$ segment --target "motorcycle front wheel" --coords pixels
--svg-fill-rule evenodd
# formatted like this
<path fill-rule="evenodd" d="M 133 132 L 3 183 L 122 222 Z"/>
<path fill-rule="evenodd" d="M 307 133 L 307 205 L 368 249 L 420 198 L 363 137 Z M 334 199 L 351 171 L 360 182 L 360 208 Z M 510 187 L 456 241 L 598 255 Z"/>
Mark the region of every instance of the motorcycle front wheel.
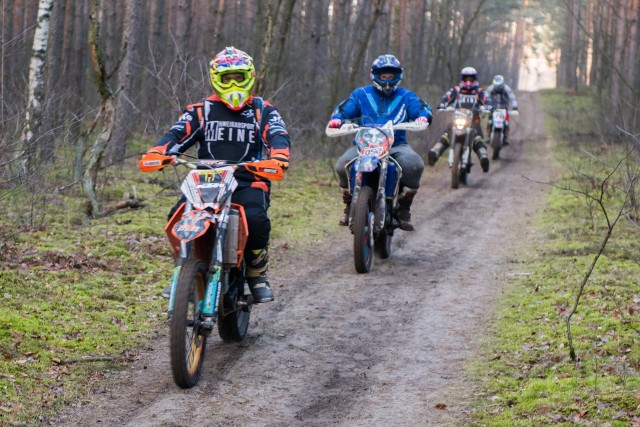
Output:
<path fill-rule="evenodd" d="M 357 273 L 366 273 L 370 271 L 373 258 L 373 235 L 374 213 L 374 196 L 372 187 L 364 186 L 361 190 L 355 204 L 353 216 L 354 246 L 354 261 Z"/>
<path fill-rule="evenodd" d="M 451 184 L 451 188 L 455 189 L 459 188 L 459 186 L 462 170 L 461 164 L 462 148 L 462 143 L 456 142 L 455 141 L 454 146 L 453 162 L 451 168 L 451 177 L 452 179 Z"/>
<path fill-rule="evenodd" d="M 492 160 L 497 160 L 499 159 L 499 155 L 502 145 L 503 136 L 503 132 L 496 129 L 492 134 L 491 138 L 492 156 Z"/>
<path fill-rule="evenodd" d="M 223 309 L 218 317 L 218 329 L 219 335 L 224 342 L 239 342 L 243 340 L 246 335 L 249 325 L 251 305 L 241 305 L 238 303 L 246 303 L 244 296 L 244 288 L 245 278 L 243 272 L 235 268 L 226 271 L 223 275 L 223 280 L 227 282 L 229 291 L 227 295 L 222 295 L 223 300 L 220 305 Z"/>
<path fill-rule="evenodd" d="M 201 329 L 201 309 L 204 298 L 207 281 L 207 268 L 199 259 L 188 259 L 182 267 L 178 279 L 170 328 L 170 351 L 171 365 L 174 381 L 179 387 L 190 388 L 197 384 L 201 374 L 206 345 L 206 336 Z"/>

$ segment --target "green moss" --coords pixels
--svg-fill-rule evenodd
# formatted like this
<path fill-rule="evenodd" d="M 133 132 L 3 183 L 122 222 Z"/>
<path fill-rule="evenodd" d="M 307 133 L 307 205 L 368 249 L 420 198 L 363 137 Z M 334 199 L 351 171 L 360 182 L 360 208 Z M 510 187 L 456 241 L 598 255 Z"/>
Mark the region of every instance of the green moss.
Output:
<path fill-rule="evenodd" d="M 521 268 L 529 274 L 514 276 L 500 304 L 499 314 L 492 324 L 496 334 L 489 339 L 483 354 L 483 360 L 472 367 L 472 371 L 485 386 L 484 394 L 492 398 L 475 402 L 473 425 L 509 426 L 552 425 L 626 425 L 639 416 L 638 398 L 640 391 L 640 338 L 637 326 L 640 322 L 638 297 L 640 270 L 639 229 L 628 221 L 619 221 L 603 254 L 597 262 L 571 321 L 571 331 L 578 360 L 569 360 L 567 318 L 576 301 L 576 295 L 607 230 L 600 206 L 589 204 L 588 198 L 556 187 L 551 193 L 535 224 L 542 238 L 519 256 Z M 591 109 L 592 101 L 586 97 L 571 95 L 569 108 L 562 91 L 545 91 L 542 97 L 551 127 L 560 137 L 582 138 L 581 144 L 589 151 L 595 151 L 599 142 L 588 142 L 589 129 L 579 116 Z M 577 171 L 596 177 L 605 176 L 598 163 L 589 158 L 581 162 L 572 147 L 558 144 L 555 148 L 558 158 L 573 156 Z M 572 171 L 556 182 L 559 187 L 593 191 L 590 187 L 580 187 L 579 174 Z M 621 193 L 611 190 L 601 199 L 610 214 L 623 203 Z M 606 154 L 612 157 L 609 165 L 625 151 L 612 149 Z M 579 131 L 570 127 L 574 123 L 582 123 Z"/>

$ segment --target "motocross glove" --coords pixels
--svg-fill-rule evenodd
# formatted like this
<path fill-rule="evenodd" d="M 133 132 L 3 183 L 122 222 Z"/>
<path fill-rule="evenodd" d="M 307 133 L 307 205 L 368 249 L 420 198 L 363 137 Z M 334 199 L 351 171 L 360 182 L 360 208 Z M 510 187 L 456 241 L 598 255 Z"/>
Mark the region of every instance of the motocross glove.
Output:
<path fill-rule="evenodd" d="M 330 120 L 327 126 L 330 128 L 334 128 L 335 129 L 340 128 L 340 127 L 342 124 L 342 120 L 338 119 L 339 118 L 335 118 Z"/>
<path fill-rule="evenodd" d="M 164 146 L 156 146 L 152 147 L 147 150 L 147 154 L 155 154 L 166 155 L 166 145 L 162 145 Z"/>
<path fill-rule="evenodd" d="M 422 116 L 415 118 L 415 122 L 422 123 L 428 123 L 428 121 L 427 117 Z"/>
<path fill-rule="evenodd" d="M 516 107 L 513 107 L 512 109 L 513 111 L 517 111 L 518 109 L 517 105 Z"/>
<path fill-rule="evenodd" d="M 288 150 L 273 150 L 270 154 L 269 159 L 273 160 L 274 161 L 285 171 L 288 169 L 289 165 L 289 159 Z"/>

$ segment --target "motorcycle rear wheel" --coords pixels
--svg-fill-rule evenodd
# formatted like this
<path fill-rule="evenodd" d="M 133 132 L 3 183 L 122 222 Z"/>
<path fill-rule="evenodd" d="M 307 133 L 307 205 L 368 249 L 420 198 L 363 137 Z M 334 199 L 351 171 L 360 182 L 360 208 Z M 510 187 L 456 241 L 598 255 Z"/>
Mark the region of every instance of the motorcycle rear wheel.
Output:
<path fill-rule="evenodd" d="M 201 303 L 204 299 L 207 280 L 207 268 L 199 259 L 188 259 L 182 267 L 179 275 L 175 297 L 172 318 L 170 325 L 170 351 L 172 372 L 175 383 L 182 388 L 190 388 L 197 384 L 201 374 L 206 345 L 206 336 L 201 329 Z"/>
<path fill-rule="evenodd" d="M 373 259 L 373 234 L 374 212 L 374 202 L 373 189 L 367 186 L 363 186 L 359 194 L 354 208 L 353 219 L 354 243 L 354 262 L 357 273 L 367 273 L 370 271 Z"/>
<path fill-rule="evenodd" d="M 251 306 L 249 305 L 243 307 L 239 306 L 231 307 L 225 306 L 223 300 L 220 306 L 224 307 L 224 311 L 230 310 L 218 316 L 218 331 L 219 335 L 224 342 L 241 342 L 245 337 L 249 326 Z M 244 300 L 244 285 L 245 279 L 243 273 L 237 269 L 231 269 L 224 273 L 223 280 L 228 282 L 228 288 L 233 296 L 234 301 L 226 301 L 235 305 L 239 301 Z M 220 296 L 224 299 L 226 296 Z"/>
<path fill-rule="evenodd" d="M 375 240 L 374 247 L 374 253 L 381 259 L 386 259 L 390 257 L 391 253 L 392 235 L 389 234 L 386 229 L 383 229 Z"/>
<path fill-rule="evenodd" d="M 451 184 L 451 188 L 455 189 L 459 188 L 459 182 L 461 175 L 462 170 L 461 165 L 462 147 L 462 143 L 458 142 L 454 143 L 454 147 L 453 162 L 451 168 L 451 175 L 452 179 Z"/>

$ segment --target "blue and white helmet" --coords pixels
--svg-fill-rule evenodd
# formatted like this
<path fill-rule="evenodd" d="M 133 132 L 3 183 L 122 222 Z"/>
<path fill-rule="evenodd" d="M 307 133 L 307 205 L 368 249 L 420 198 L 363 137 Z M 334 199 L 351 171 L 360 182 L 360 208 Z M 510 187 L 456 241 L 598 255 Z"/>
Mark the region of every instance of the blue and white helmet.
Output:
<path fill-rule="evenodd" d="M 502 92 L 504 90 L 505 80 L 503 76 L 501 75 L 495 75 L 492 82 L 494 91 L 498 93 Z"/>
<path fill-rule="evenodd" d="M 390 54 L 386 54 L 378 57 L 372 64 L 370 77 L 373 81 L 373 85 L 378 91 L 383 92 L 386 96 L 394 92 L 402 79 L 403 73 L 403 69 L 400 63 L 396 57 Z M 382 80 L 380 76 L 384 74 L 393 74 L 395 78 Z"/>

